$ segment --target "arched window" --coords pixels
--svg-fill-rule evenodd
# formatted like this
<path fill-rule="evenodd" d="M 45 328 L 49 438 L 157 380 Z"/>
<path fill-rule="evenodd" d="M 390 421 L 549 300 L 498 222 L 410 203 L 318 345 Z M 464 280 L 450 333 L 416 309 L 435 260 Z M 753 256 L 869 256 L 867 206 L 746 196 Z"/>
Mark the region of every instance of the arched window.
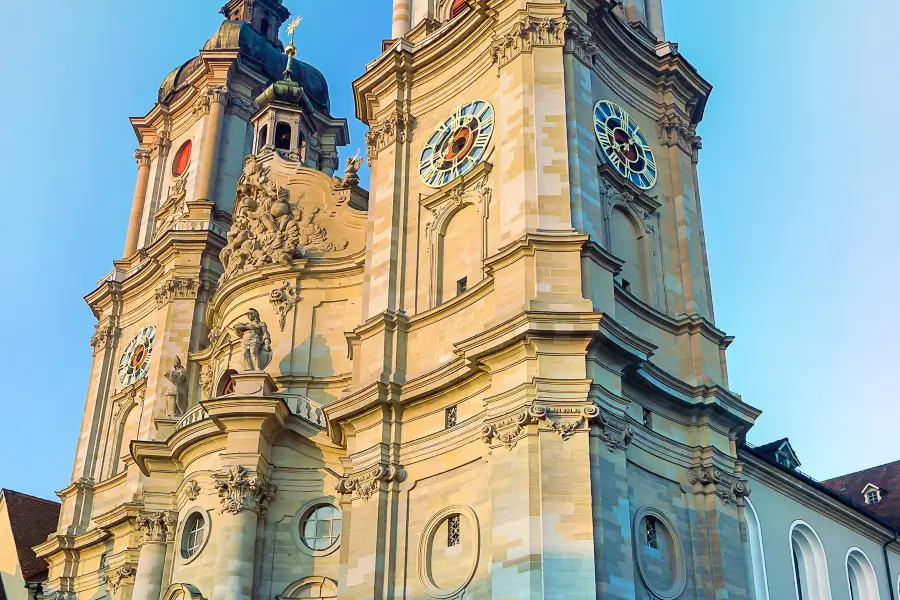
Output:
<path fill-rule="evenodd" d="M 257 152 L 261 151 L 267 143 L 268 139 L 268 125 L 263 125 L 260 130 L 258 137 L 257 144 Z"/>
<path fill-rule="evenodd" d="M 809 524 L 802 521 L 797 521 L 792 526 L 790 532 L 790 540 L 795 579 L 797 600 L 831 600 L 831 595 L 828 574 L 827 562 L 823 546 L 818 536 Z"/>
<path fill-rule="evenodd" d="M 621 281 L 624 288 L 642 300 L 649 301 L 648 284 L 648 278 L 642 240 L 643 233 L 634 220 L 625 210 L 617 206 L 612 211 L 609 224 L 611 237 L 611 250 L 615 256 L 625 261 L 621 274 Z"/>
<path fill-rule="evenodd" d="M 276 127 L 275 134 L 275 145 L 276 149 L 285 150 L 290 150 L 291 146 L 292 130 L 290 125 L 283 122 L 279 122 Z"/>
<path fill-rule="evenodd" d="M 851 600 L 880 600 L 877 579 L 873 566 L 866 555 L 858 548 L 851 548 L 847 555 L 847 574 Z"/>
<path fill-rule="evenodd" d="M 766 570 L 764 550 L 761 527 L 758 515 L 749 499 L 745 499 L 744 514 L 747 529 L 748 549 L 746 554 L 749 560 L 748 571 L 751 581 L 751 588 L 753 592 L 752 600 L 769 600 L 767 575 Z"/>

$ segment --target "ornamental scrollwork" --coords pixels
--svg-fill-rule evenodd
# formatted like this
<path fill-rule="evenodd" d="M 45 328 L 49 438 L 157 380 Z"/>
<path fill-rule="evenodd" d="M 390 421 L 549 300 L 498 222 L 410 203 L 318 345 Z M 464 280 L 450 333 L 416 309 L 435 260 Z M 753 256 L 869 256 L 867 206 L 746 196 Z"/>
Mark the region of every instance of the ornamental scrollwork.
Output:
<path fill-rule="evenodd" d="M 380 488 L 382 482 L 387 483 L 393 482 L 402 483 L 407 479 L 407 471 L 400 465 L 382 463 L 363 472 L 359 475 L 342 478 L 336 486 L 336 492 L 343 494 L 352 494 L 354 499 L 360 499 L 367 502 Z"/>
<path fill-rule="evenodd" d="M 696 124 L 691 124 L 688 118 L 675 106 L 667 105 L 663 117 L 658 121 L 659 136 L 660 142 L 665 146 L 669 147 L 676 146 L 692 157 L 695 163 L 703 143 L 696 133 Z"/>
<path fill-rule="evenodd" d="M 600 52 L 599 47 L 595 42 L 590 31 L 575 22 L 570 21 L 567 25 L 565 32 L 565 51 L 573 54 L 588 66 L 593 67 L 596 59 Z"/>
<path fill-rule="evenodd" d="M 92 346 L 94 355 L 98 354 L 108 347 L 114 346 L 121 336 L 122 330 L 111 322 L 104 326 L 98 324 L 95 328 L 95 332 L 90 341 L 90 345 Z"/>
<path fill-rule="evenodd" d="M 124 565 L 107 574 L 105 577 L 105 581 L 109 590 L 115 594 L 121 586 L 129 582 L 133 583 L 136 572 L 136 568 L 134 566 Z"/>
<path fill-rule="evenodd" d="M 155 297 L 158 309 L 173 301 L 180 299 L 195 299 L 200 296 L 201 288 L 206 286 L 196 279 L 182 278 L 176 277 L 168 280 L 155 290 Z"/>
<path fill-rule="evenodd" d="M 596 434 L 599 438 L 607 447 L 612 452 L 619 450 L 625 450 L 632 440 L 634 435 L 633 431 L 626 420 L 612 415 L 598 408 L 596 416 L 590 419 L 592 424 L 596 425 Z"/>
<path fill-rule="evenodd" d="M 198 482 L 192 479 L 187 484 L 185 488 L 186 497 L 192 501 L 196 500 L 200 494 L 201 488 Z"/>
<path fill-rule="evenodd" d="M 568 21 L 563 17 L 553 18 L 539 18 L 531 16 L 527 16 L 510 28 L 506 33 L 499 36 L 495 34 L 490 48 L 490 52 L 493 63 L 498 64 L 498 69 L 524 52 L 529 52 L 535 47 L 550 47 L 563 45 Z"/>
<path fill-rule="evenodd" d="M 691 469 L 689 476 L 690 483 L 700 488 L 699 493 L 707 493 L 711 490 L 726 504 L 732 504 L 743 505 L 743 499 L 750 495 L 750 489 L 749 482 L 713 466 L 701 466 Z"/>
<path fill-rule="evenodd" d="M 284 281 L 281 287 L 274 289 L 270 294 L 270 302 L 279 315 L 279 325 L 282 332 L 284 331 L 286 324 L 287 316 L 300 299 L 298 286 L 292 286 L 289 281 Z"/>
<path fill-rule="evenodd" d="M 259 473 L 249 474 L 243 467 L 233 466 L 228 469 L 214 473 L 214 487 L 218 493 L 222 507 L 221 513 L 238 514 L 247 509 L 265 517 L 269 503 L 273 498 L 278 486 L 271 484 Z"/>
<path fill-rule="evenodd" d="M 168 511 L 157 511 L 155 512 L 140 512 L 136 521 L 136 531 L 141 534 L 141 539 L 140 544 L 151 543 L 165 543 L 174 540 L 175 533 L 177 522 L 177 518 L 175 513 Z"/>
<path fill-rule="evenodd" d="M 510 451 L 515 448 L 518 442 L 526 435 L 527 431 L 526 427 L 537 422 L 535 417 L 530 410 L 523 410 L 512 416 L 506 417 L 495 423 L 485 425 L 482 431 L 482 441 L 490 445 L 495 439 Z"/>
<path fill-rule="evenodd" d="M 608 227 L 615 208 L 620 207 L 630 214 L 642 224 L 645 233 L 654 235 L 655 231 L 654 221 L 658 213 L 646 210 L 642 207 L 633 193 L 629 191 L 619 189 L 605 178 L 601 176 L 599 186 L 600 197 L 605 209 L 603 214 Z"/>
<path fill-rule="evenodd" d="M 551 430 L 558 434 L 563 441 L 567 441 L 586 423 L 599 417 L 599 409 L 593 405 L 581 407 L 562 407 L 535 405 L 530 408 L 529 412 L 533 420 L 537 422 L 545 422 Z"/>

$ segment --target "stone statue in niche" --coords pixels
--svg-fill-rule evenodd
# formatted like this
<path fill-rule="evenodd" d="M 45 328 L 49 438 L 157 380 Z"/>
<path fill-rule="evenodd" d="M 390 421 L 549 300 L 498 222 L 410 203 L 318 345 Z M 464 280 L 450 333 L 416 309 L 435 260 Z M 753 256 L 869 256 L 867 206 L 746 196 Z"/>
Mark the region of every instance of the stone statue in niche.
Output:
<path fill-rule="evenodd" d="M 264 369 L 269 363 L 271 359 L 271 338 L 266 323 L 262 321 L 257 310 L 251 308 L 247 313 L 248 322 L 239 322 L 232 327 L 241 338 L 245 371 L 259 371 Z"/>
<path fill-rule="evenodd" d="M 175 393 L 167 395 L 169 399 L 168 414 L 175 417 L 181 417 L 186 411 L 188 402 L 187 393 L 187 372 L 181 361 L 180 357 L 176 356 L 174 366 L 165 372 L 164 376 L 172 383 L 175 388 Z"/>
<path fill-rule="evenodd" d="M 343 249 L 348 245 L 346 241 L 335 243 L 329 242 L 326 230 L 316 221 L 319 210 L 315 208 L 305 214 L 298 204 L 290 204 L 288 190 L 270 181 L 268 168 L 262 168 L 255 156 L 249 155 L 245 159 L 243 172 L 238 182 L 232 225 L 227 235 L 227 244 L 220 254 L 220 259 L 225 269 L 221 279 L 222 284 L 235 276 L 273 264 L 290 265 L 291 261 L 304 257 L 306 248 L 325 252 Z"/>

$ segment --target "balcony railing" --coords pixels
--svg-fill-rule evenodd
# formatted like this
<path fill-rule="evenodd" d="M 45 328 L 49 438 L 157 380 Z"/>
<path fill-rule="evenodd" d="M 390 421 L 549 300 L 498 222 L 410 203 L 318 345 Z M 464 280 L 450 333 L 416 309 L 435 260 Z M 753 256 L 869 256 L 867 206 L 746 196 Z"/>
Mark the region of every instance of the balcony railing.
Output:
<path fill-rule="evenodd" d="M 323 409 L 319 404 L 304 396 L 295 394 L 282 394 L 278 396 L 285 400 L 287 405 L 293 414 L 318 427 L 324 428 L 326 423 Z M 201 405 L 196 405 L 185 414 L 177 423 L 174 431 L 178 431 L 198 422 L 208 419 L 209 415 Z"/>

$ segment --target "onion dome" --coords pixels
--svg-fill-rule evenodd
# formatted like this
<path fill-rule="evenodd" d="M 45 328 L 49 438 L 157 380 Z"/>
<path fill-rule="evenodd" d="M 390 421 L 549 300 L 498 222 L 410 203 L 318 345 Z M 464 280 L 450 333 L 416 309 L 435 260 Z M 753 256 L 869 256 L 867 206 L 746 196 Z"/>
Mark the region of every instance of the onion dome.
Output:
<path fill-rule="evenodd" d="M 449 18 L 452 19 L 461 14 L 468 6 L 468 0 L 454 0 L 450 10 Z"/>
<path fill-rule="evenodd" d="M 268 84 L 272 84 L 282 79 L 289 59 L 269 40 L 257 32 L 246 21 L 225 21 L 214 36 L 205 44 L 203 50 L 209 51 L 220 50 L 239 50 L 242 58 L 246 63 L 268 78 Z M 305 96 L 315 109 L 330 115 L 330 99 L 327 83 L 323 74 L 311 65 L 295 59 L 291 59 L 291 76 L 302 88 Z M 199 69 L 203 67 L 201 57 L 195 57 L 171 72 L 164 80 L 159 90 L 158 101 L 165 104 L 171 103 L 187 90 L 186 81 Z"/>

